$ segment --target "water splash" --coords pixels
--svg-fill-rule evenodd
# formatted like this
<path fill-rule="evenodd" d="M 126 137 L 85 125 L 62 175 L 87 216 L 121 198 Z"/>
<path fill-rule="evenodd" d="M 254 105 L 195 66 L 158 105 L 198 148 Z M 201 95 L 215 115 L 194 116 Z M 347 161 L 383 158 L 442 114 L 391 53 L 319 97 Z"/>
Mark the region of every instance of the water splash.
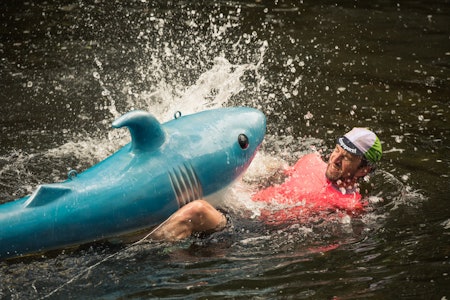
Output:
<path fill-rule="evenodd" d="M 245 88 L 241 78 L 245 72 L 257 69 L 257 63 L 245 64 L 238 65 L 232 64 L 222 55 L 213 59 L 213 64 L 211 68 L 200 75 L 193 85 L 185 87 L 177 87 L 177 90 L 168 91 L 169 85 L 162 81 L 152 92 L 142 91 L 138 93 L 133 93 L 132 96 L 127 98 L 128 107 L 133 108 L 139 107 L 148 110 L 160 119 L 164 121 L 170 120 L 176 111 L 180 111 L 183 115 L 190 114 L 204 110 L 226 106 L 233 96 L 238 94 Z"/>
<path fill-rule="evenodd" d="M 97 65 L 98 71 L 94 71 L 92 75 L 99 85 L 102 90 L 101 95 L 107 99 L 109 104 L 104 108 L 108 110 L 114 118 L 118 118 L 121 114 L 117 111 L 116 102 L 114 98 L 112 96 L 110 91 L 109 91 L 107 86 L 102 78 L 102 75 L 100 75 L 100 72 L 103 72 L 103 66 L 101 61 L 96 57 L 95 56 L 94 60 L 96 67 Z"/>

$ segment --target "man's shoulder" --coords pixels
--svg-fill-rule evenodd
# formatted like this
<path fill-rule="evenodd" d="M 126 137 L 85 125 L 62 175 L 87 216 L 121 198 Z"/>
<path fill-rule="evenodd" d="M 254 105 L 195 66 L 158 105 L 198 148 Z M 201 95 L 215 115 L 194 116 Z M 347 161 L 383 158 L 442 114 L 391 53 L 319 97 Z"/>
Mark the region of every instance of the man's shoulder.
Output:
<path fill-rule="evenodd" d="M 305 179 L 313 179 L 315 176 L 318 179 L 324 179 L 324 176 L 326 168 L 326 163 L 322 159 L 319 153 L 315 152 L 304 155 L 301 157 L 291 169 L 290 171 L 290 175 L 296 174 L 296 176 L 305 177 Z"/>

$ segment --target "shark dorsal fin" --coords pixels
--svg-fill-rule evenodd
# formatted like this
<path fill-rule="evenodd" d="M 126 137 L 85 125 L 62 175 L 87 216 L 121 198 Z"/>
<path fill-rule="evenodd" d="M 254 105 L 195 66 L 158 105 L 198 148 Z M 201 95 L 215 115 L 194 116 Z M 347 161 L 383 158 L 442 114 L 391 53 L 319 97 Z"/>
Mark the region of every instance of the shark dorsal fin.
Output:
<path fill-rule="evenodd" d="M 42 206 L 47 204 L 59 198 L 67 193 L 71 191 L 71 189 L 63 186 L 59 184 L 49 184 L 45 185 L 40 185 L 36 190 L 25 203 L 25 207 L 33 207 Z"/>
<path fill-rule="evenodd" d="M 128 127 L 132 140 L 132 152 L 141 151 L 147 151 L 156 149 L 164 143 L 166 135 L 159 122 L 154 116 L 147 112 L 139 110 L 135 110 L 125 114 L 113 122 L 112 126 L 115 128 Z"/>

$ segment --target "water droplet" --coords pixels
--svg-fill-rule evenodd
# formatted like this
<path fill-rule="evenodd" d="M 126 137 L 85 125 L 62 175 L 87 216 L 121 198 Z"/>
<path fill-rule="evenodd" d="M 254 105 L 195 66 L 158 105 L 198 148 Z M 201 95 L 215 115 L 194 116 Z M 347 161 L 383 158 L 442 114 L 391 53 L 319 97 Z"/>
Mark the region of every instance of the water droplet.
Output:
<path fill-rule="evenodd" d="M 308 111 L 307 114 L 304 115 L 304 119 L 307 120 L 312 119 L 313 118 L 313 114 L 312 113 Z"/>
<path fill-rule="evenodd" d="M 395 140 L 397 143 L 401 143 L 403 140 L 403 136 L 395 135 L 397 136 L 393 136 Z"/>

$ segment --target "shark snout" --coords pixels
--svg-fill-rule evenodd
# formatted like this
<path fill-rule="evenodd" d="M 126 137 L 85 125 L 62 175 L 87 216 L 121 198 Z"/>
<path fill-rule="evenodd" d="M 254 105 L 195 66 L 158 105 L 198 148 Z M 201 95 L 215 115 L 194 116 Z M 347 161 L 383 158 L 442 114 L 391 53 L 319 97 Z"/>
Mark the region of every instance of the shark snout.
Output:
<path fill-rule="evenodd" d="M 249 143 L 255 145 L 255 151 L 258 149 L 264 138 L 266 131 L 266 118 L 263 112 L 259 110 L 251 108 L 248 108 L 248 113 L 242 116 L 244 123 L 248 126 L 248 130 L 251 134 Z"/>

